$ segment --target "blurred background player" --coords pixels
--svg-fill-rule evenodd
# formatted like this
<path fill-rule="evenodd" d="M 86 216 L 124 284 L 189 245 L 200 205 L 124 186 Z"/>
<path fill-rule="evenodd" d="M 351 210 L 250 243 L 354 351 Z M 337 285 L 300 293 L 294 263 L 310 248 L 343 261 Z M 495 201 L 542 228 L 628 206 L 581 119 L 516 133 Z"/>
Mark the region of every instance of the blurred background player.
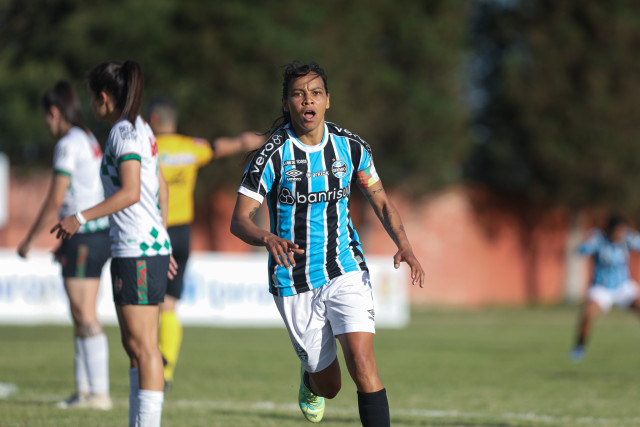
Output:
<path fill-rule="evenodd" d="M 73 237 L 62 242 L 55 254 L 62 267 L 64 286 L 69 300 L 74 329 L 75 352 L 74 357 L 74 368 L 76 391 L 70 398 L 58 404 L 59 408 L 94 408 L 108 410 L 112 406 L 109 394 L 108 342 L 98 319 L 96 307 L 102 269 L 109 256 L 108 218 L 101 217 L 83 225 Z M 54 150 L 53 175 L 50 187 L 41 209 L 28 234 L 17 249 L 19 256 L 26 258 L 34 240 L 46 227 L 50 228 L 57 220 L 103 201 L 103 190 L 99 175 L 103 152 L 93 134 L 84 127 L 79 99 L 69 83 L 61 81 L 43 95 L 42 104 L 47 128 L 54 137 L 59 138 Z"/>
<path fill-rule="evenodd" d="M 603 230 L 597 229 L 591 231 L 590 237 L 577 249 L 580 254 L 592 256 L 593 262 L 593 278 L 581 313 L 575 345 L 570 354 L 571 359 L 576 362 L 582 360 L 585 354 L 585 348 L 594 319 L 601 313 L 607 313 L 614 304 L 625 309 L 631 309 L 640 315 L 640 304 L 637 285 L 630 277 L 629 266 L 630 250 L 640 251 L 640 234 L 628 227 L 627 221 L 621 215 L 611 214 Z"/>
<path fill-rule="evenodd" d="M 159 167 L 155 139 L 150 128 L 139 115 L 142 103 L 144 80 L 141 67 L 136 61 L 114 62 L 100 63 L 89 72 L 88 81 L 92 109 L 96 118 L 111 125 L 101 169 L 101 178 L 106 198 L 103 202 L 64 218 L 51 230 L 58 238 L 69 239 L 86 220 L 109 215 L 112 260 L 111 273 L 113 295 L 123 346 L 130 360 L 129 379 L 129 425 L 140 427 L 160 427 L 164 394 L 164 382 L 162 357 L 158 348 L 158 304 L 163 302 L 168 276 L 173 277 L 175 266 L 171 258 L 171 247 L 166 227 L 167 187 Z"/>
<path fill-rule="evenodd" d="M 159 347 L 164 359 L 165 388 L 170 388 L 174 378 L 174 374 L 182 339 L 182 326 L 176 315 L 176 305 L 182 294 L 184 275 L 190 251 L 190 226 L 194 218 L 194 205 L 193 196 L 198 170 L 212 160 L 255 149 L 264 142 L 264 138 L 252 132 L 246 132 L 237 137 L 218 137 L 211 143 L 204 139 L 189 137 L 177 133 L 178 111 L 175 102 L 168 97 L 160 96 L 151 100 L 147 108 L 149 123 L 156 137 L 160 165 L 169 189 L 168 229 L 173 249 L 173 256 L 178 265 L 178 271 L 175 277 L 169 280 L 164 302 L 160 304 Z"/>

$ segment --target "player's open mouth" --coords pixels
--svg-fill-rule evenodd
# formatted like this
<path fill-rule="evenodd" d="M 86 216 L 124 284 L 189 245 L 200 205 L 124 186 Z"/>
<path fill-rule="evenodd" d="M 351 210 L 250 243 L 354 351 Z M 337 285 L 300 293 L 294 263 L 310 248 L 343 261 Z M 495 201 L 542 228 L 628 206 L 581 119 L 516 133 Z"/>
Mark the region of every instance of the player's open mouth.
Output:
<path fill-rule="evenodd" d="M 307 121 L 312 121 L 315 117 L 316 114 L 315 111 L 311 110 L 307 110 L 303 112 L 303 116 L 306 122 Z"/>

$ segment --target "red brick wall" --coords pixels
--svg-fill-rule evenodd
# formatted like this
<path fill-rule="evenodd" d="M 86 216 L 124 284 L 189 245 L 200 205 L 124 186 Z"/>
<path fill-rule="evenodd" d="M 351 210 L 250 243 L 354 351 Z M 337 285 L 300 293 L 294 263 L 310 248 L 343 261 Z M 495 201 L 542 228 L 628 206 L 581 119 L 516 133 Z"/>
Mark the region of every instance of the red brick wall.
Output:
<path fill-rule="evenodd" d="M 425 289 L 411 288 L 412 302 L 419 304 L 474 306 L 493 304 L 523 304 L 527 302 L 555 303 L 561 301 L 564 294 L 565 272 L 565 249 L 568 226 L 568 213 L 562 210 L 542 212 L 532 216 L 529 226 L 524 225 L 514 211 L 481 190 L 464 187 L 454 187 L 418 202 L 410 202 L 396 194 L 390 196 L 401 215 L 416 255 L 421 262 L 426 273 Z M 194 251 L 205 250 L 243 252 L 265 250 L 246 245 L 229 233 L 229 223 L 235 200 L 234 192 L 216 192 L 207 204 L 200 203 L 192 233 L 192 247 Z M 41 175 L 28 179 L 12 178 L 10 189 L 10 224 L 0 230 L 0 246 L 15 247 L 27 232 L 39 210 L 49 185 L 49 175 Z M 352 201 L 352 215 L 366 254 L 388 255 L 390 264 L 396 249 L 363 197 L 354 197 Z M 54 237 L 45 232 L 36 242 L 35 247 L 52 248 L 57 244 Z M 258 217 L 263 226 L 268 227 L 267 213 L 262 209 Z M 638 268 L 634 264 L 632 271 L 637 274 Z"/>

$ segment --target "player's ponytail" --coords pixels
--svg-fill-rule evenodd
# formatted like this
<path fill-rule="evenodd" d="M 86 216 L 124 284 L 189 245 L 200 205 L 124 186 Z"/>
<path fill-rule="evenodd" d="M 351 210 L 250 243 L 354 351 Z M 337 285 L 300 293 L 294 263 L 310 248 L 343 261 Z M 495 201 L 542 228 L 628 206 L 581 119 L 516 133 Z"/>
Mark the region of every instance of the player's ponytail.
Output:
<path fill-rule="evenodd" d="M 67 81 L 58 81 L 53 87 L 45 93 L 42 99 L 42 106 L 45 112 L 48 112 L 54 106 L 59 110 L 63 118 L 70 124 L 77 127 L 84 128 L 81 106 L 79 99 L 72 87 Z"/>
<path fill-rule="evenodd" d="M 116 62 L 112 61 L 99 64 L 91 70 L 88 76 L 88 83 L 89 89 L 97 97 L 103 90 L 113 97 L 116 109 L 121 112 L 121 118 L 127 118 L 133 125 L 141 110 L 144 81 L 141 66 L 135 61 L 128 60 L 124 62 Z"/>
<path fill-rule="evenodd" d="M 127 84 L 126 96 L 125 103 L 122 109 L 122 116 L 127 118 L 132 124 L 135 124 L 136 117 L 140 114 L 142 103 L 144 81 L 141 66 L 136 61 L 126 60 L 122 66 L 122 71 L 125 77 Z"/>

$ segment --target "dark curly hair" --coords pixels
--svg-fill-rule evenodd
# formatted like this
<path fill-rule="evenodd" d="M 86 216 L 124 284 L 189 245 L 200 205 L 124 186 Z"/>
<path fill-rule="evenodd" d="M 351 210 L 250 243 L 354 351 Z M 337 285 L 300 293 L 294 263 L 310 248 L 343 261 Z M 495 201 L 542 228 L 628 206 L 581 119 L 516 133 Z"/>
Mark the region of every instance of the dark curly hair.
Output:
<path fill-rule="evenodd" d="M 329 91 L 326 74 L 323 68 L 315 62 L 301 63 L 303 62 L 295 61 L 284 66 L 282 90 L 282 99 L 284 100 L 288 99 L 291 82 L 297 78 L 305 76 L 309 74 L 316 74 L 322 79 L 327 95 Z M 282 115 L 274 121 L 268 131 L 267 131 L 262 135 L 269 135 L 279 128 L 291 122 L 290 114 L 282 109 Z"/>

